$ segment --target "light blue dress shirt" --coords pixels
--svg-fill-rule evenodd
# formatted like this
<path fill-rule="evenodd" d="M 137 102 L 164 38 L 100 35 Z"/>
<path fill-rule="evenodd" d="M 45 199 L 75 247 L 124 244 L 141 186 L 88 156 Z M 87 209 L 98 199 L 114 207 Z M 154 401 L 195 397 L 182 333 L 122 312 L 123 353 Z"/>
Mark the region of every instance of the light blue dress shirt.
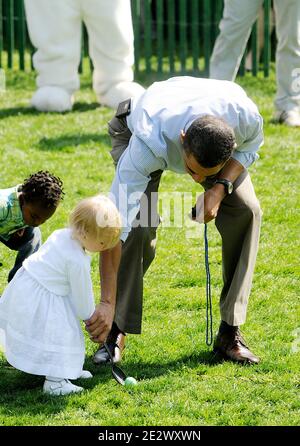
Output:
<path fill-rule="evenodd" d="M 183 76 L 152 84 L 143 95 L 132 100 L 131 114 L 127 118 L 127 123 L 132 135 L 128 146 L 118 162 L 116 173 L 111 189 L 111 197 L 115 202 L 122 216 L 124 228 L 121 239 L 125 241 L 140 207 L 140 198 L 145 191 L 150 180 L 150 174 L 157 170 L 169 170 L 179 173 L 186 173 L 183 158 L 183 149 L 180 137 L 181 130 L 186 131 L 193 121 L 200 116 L 207 115 L 223 118 L 234 130 L 237 146 L 232 156 L 247 169 L 258 157 L 257 151 L 263 143 L 263 120 L 256 106 L 250 99 L 242 88 L 233 82 Z"/>

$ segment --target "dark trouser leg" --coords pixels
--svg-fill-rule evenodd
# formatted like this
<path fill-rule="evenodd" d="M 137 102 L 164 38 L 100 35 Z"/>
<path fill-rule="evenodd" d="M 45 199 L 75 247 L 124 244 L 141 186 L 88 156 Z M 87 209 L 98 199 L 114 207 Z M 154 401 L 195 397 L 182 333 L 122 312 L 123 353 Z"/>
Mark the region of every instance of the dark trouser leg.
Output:
<path fill-rule="evenodd" d="M 141 212 L 137 216 L 132 228 L 125 242 L 122 247 L 122 252 L 118 275 L 115 317 L 113 325 L 107 340 L 108 347 L 111 351 L 114 362 L 120 362 L 125 340 L 124 333 L 141 333 L 141 328 L 143 297 L 143 277 L 154 258 L 155 254 L 156 232 L 159 221 L 159 217 L 157 213 L 157 194 L 151 197 L 152 192 L 157 192 L 162 171 L 156 171 L 151 174 L 151 178 L 144 195 L 145 200 L 141 199 Z M 131 133 L 127 126 L 126 119 L 114 117 L 109 123 L 109 131 L 112 141 L 112 146 L 111 155 L 116 166 L 121 156 L 127 147 L 131 136 Z M 93 359 L 94 363 L 99 364 L 107 363 L 110 359 L 105 347 L 101 346 L 95 354 Z M 139 221 L 140 215 L 147 216 L 150 223 L 145 227 L 141 225 L 135 227 L 135 223 Z"/>
<path fill-rule="evenodd" d="M 6 241 L 0 237 L 1 242 L 11 249 L 18 251 L 15 262 L 14 266 L 9 273 L 8 278 L 8 282 L 10 282 L 19 268 L 21 267 L 24 260 L 32 254 L 38 250 L 41 244 L 41 230 L 37 227 L 28 227 L 24 229 L 24 234 L 20 237 L 15 234 L 12 235 L 8 241 Z"/>
<path fill-rule="evenodd" d="M 142 308 L 143 302 L 143 277 L 153 260 L 155 255 L 156 231 L 159 221 L 159 216 L 157 213 L 157 194 L 162 171 L 156 171 L 151 174 L 151 179 L 145 192 L 146 200 L 146 209 L 149 225 L 146 227 L 134 227 L 135 223 L 127 239 L 122 248 L 122 254 L 118 276 L 117 296 L 116 303 L 115 322 L 121 331 L 129 333 L 141 333 Z M 111 154 L 116 166 L 122 154 L 126 149 L 131 136 L 131 133 L 127 126 L 126 119 L 121 119 L 114 117 L 109 123 L 109 131 L 112 141 L 112 147 Z M 138 214 L 136 220 L 139 220 L 140 214 Z M 156 194 L 151 196 L 152 192 Z"/>
<path fill-rule="evenodd" d="M 145 194 L 148 199 L 148 219 L 151 223 L 150 215 L 155 226 L 149 227 L 133 227 L 127 239 L 122 248 L 122 255 L 119 270 L 118 277 L 117 296 L 116 303 L 115 322 L 122 331 L 129 333 L 140 333 L 141 331 L 143 296 L 143 277 L 155 257 L 156 235 L 157 226 L 159 222 L 159 216 L 157 213 L 157 200 L 152 197 L 152 204 L 151 201 L 151 194 L 156 193 L 158 189 L 162 171 L 157 171 L 151 174 L 151 179 L 146 190 Z M 140 219 L 138 214 L 137 219 Z"/>

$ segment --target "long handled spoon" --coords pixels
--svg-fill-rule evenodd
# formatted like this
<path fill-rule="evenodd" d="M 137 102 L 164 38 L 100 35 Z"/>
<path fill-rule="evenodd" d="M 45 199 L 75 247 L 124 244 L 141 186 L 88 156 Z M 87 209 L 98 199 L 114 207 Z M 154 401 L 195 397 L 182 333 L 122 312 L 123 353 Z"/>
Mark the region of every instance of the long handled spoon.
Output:
<path fill-rule="evenodd" d="M 114 364 L 113 357 L 111 352 L 106 342 L 105 341 L 104 346 L 110 358 L 110 361 L 112 365 L 112 374 L 114 378 L 119 384 L 124 385 L 125 385 L 125 381 L 127 377 L 123 370 Z"/>

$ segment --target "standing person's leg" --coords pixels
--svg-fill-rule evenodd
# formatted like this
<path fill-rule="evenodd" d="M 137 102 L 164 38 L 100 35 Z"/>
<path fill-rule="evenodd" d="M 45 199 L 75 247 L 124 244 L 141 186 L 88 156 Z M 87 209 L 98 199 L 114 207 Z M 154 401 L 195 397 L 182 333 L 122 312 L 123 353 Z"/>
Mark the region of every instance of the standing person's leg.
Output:
<path fill-rule="evenodd" d="M 239 325 L 245 323 L 248 301 L 251 289 L 254 270 L 259 242 L 261 219 L 261 210 L 249 174 L 245 170 L 234 183 L 234 191 L 223 200 L 216 219 L 216 226 L 222 238 L 223 287 L 220 300 L 221 322 L 219 333 L 215 342 L 215 349 L 221 352 L 226 357 L 239 362 L 246 362 L 255 363 L 259 361 L 246 346 L 239 332 Z"/>
<path fill-rule="evenodd" d="M 141 328 L 143 297 L 143 277 L 155 257 L 156 236 L 156 232 L 159 221 L 159 216 L 157 212 L 157 194 L 162 171 L 156 171 L 151 174 L 151 178 L 141 202 L 142 216 L 147 212 L 149 225 L 147 227 L 135 226 L 140 218 L 140 213 L 138 214 L 127 239 L 122 247 L 122 254 L 119 268 L 117 290 L 116 307 L 114 323 L 110 334 L 107 340 L 108 344 L 112 351 L 116 363 L 121 359 L 120 350 L 124 345 L 124 339 L 118 335 L 126 332 L 139 334 L 141 332 Z M 109 133 L 112 139 L 112 147 L 111 154 L 115 164 L 116 165 L 123 152 L 127 148 L 131 133 L 127 126 L 126 119 L 121 119 L 114 117 L 109 124 Z M 94 357 L 94 362 L 98 364 L 107 362 L 109 359 L 108 355 L 102 346 L 96 353 Z"/>
<path fill-rule="evenodd" d="M 116 108 L 118 103 L 129 98 L 143 93 L 144 88 L 133 81 L 134 43 L 130 0 L 101 0 L 101 2 L 97 0 L 81 0 L 84 21 L 87 27 L 89 38 L 89 53 L 92 59 L 94 67 L 93 78 L 93 86 L 99 102 L 110 107 Z"/>
<path fill-rule="evenodd" d="M 293 126 L 300 126 L 300 2 L 297 0 L 288 0 L 284 2 L 275 0 L 274 4 L 276 24 L 276 32 L 278 40 L 276 54 L 276 68 L 277 90 L 275 101 L 275 106 L 278 112 L 277 115 L 278 120 L 284 122 L 288 125 Z"/>
<path fill-rule="evenodd" d="M 262 5 L 263 0 L 245 0 L 242 2 L 239 0 L 225 0 L 224 7 L 223 17 L 219 25 L 220 33 L 216 40 L 210 62 L 210 78 L 217 79 L 229 80 L 233 81 L 237 74 L 239 66 L 249 38 L 252 26 L 258 15 L 260 6 Z"/>
<path fill-rule="evenodd" d="M 28 227 L 24 229 L 24 234 L 20 237 L 13 234 L 9 240 L 7 241 L 0 237 L 0 241 L 8 247 L 13 250 L 19 251 L 16 257 L 15 263 L 13 267 L 10 271 L 8 277 L 8 282 L 10 282 L 19 268 L 21 267 L 24 260 L 32 254 L 38 250 L 41 244 L 41 230 L 37 227 Z"/>
<path fill-rule="evenodd" d="M 122 331 L 137 334 L 141 333 L 141 329 L 143 298 L 143 277 L 154 259 L 155 255 L 156 239 L 156 233 L 159 222 L 159 216 L 157 212 L 157 193 L 162 173 L 162 171 L 157 171 L 151 174 L 151 179 L 145 192 L 144 196 L 145 200 L 142 199 L 141 206 L 148 206 L 148 215 L 149 227 L 133 227 L 127 239 L 122 248 L 122 255 L 119 269 L 116 305 L 115 320 L 116 324 Z M 140 213 L 137 216 L 136 221 L 139 221 Z M 151 226 L 151 220 L 156 223 Z"/>
<path fill-rule="evenodd" d="M 72 93 L 79 88 L 79 82 L 78 67 L 80 59 L 81 23 L 79 0 L 25 0 L 25 8 L 28 27 L 30 38 L 37 51 L 34 55 L 33 60 L 34 66 L 37 72 L 37 85 L 38 89 L 32 99 L 32 105 L 41 111 L 63 111 L 71 109 L 72 105 Z"/>

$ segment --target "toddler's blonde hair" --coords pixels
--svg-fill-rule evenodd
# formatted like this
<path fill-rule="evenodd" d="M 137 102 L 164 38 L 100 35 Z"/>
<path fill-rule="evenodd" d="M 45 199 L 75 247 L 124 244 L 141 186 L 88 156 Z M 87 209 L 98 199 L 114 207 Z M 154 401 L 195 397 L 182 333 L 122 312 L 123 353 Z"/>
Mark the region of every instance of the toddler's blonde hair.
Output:
<path fill-rule="evenodd" d="M 73 232 L 74 238 L 90 237 L 95 240 L 105 242 L 108 249 L 116 245 L 120 237 L 122 230 L 122 224 L 119 212 L 113 202 L 107 197 L 101 194 L 84 199 L 78 203 L 70 214 L 69 225 Z"/>

